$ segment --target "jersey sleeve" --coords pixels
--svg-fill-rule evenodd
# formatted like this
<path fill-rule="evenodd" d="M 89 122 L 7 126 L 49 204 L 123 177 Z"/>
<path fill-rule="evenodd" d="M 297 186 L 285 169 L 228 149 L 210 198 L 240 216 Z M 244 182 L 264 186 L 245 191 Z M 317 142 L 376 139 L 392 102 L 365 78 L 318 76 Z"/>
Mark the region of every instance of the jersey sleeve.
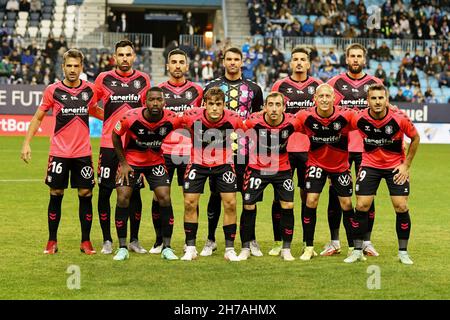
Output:
<path fill-rule="evenodd" d="M 306 117 L 306 110 L 300 110 L 300 111 L 296 113 L 295 117 L 296 125 L 297 125 L 296 130 L 297 131 L 305 134 L 306 132 L 305 126 L 304 125 Z"/>
<path fill-rule="evenodd" d="M 336 89 L 335 86 L 335 84 L 338 78 L 338 76 L 336 76 L 332 78 L 326 83 L 333 87 L 335 96 L 335 99 L 334 104 L 337 105 L 339 104 L 343 97 Z"/>
<path fill-rule="evenodd" d="M 101 75 L 97 77 L 94 84 L 94 88 L 96 99 L 97 99 L 96 102 L 102 99 L 104 95 L 104 93 L 102 83 L 104 77 Z"/>
<path fill-rule="evenodd" d="M 41 111 L 48 112 L 51 108 L 52 110 L 54 102 L 53 95 L 53 91 L 54 93 L 53 87 L 48 87 L 44 92 L 42 100 L 40 105 L 39 108 Z"/>
<path fill-rule="evenodd" d="M 202 106 L 203 98 L 203 90 L 200 85 L 196 85 L 196 87 L 195 87 L 198 93 L 198 96 L 193 105 L 196 107 L 200 107 Z"/>
<path fill-rule="evenodd" d="M 253 113 L 261 111 L 263 107 L 264 103 L 263 94 L 261 89 L 258 84 L 254 84 L 255 88 L 255 95 L 253 99 L 252 100 L 251 109 L 252 107 L 251 113 Z"/>
<path fill-rule="evenodd" d="M 114 132 L 120 136 L 122 136 L 128 131 L 129 127 L 129 116 L 128 118 L 126 114 L 125 116 L 120 119 L 116 124 L 114 128 Z"/>
<path fill-rule="evenodd" d="M 400 126 L 401 130 L 410 138 L 412 138 L 418 134 L 418 133 L 414 125 L 407 115 L 403 113 L 399 112 L 400 118 L 401 116 Z"/>
<path fill-rule="evenodd" d="M 279 92 L 279 88 L 282 82 L 282 80 L 277 80 L 274 84 L 271 89 L 272 92 Z"/>

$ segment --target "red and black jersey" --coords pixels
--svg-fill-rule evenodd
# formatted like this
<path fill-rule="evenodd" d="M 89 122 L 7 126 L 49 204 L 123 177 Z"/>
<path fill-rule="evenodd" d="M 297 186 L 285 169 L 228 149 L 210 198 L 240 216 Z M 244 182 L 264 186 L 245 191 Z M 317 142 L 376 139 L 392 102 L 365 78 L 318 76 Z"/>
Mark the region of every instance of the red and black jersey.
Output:
<path fill-rule="evenodd" d="M 165 110 L 162 119 L 157 122 L 150 122 L 144 118 L 143 112 L 145 111 L 146 107 L 130 110 L 115 124 L 114 132 L 121 136 L 125 136 L 124 149 L 127 162 L 131 165 L 143 167 L 153 166 L 164 163 L 164 159 L 161 147 L 164 139 L 174 130 L 181 127 L 181 118 L 175 113 L 169 110 Z"/>
<path fill-rule="evenodd" d="M 359 112 L 353 119 L 351 124 L 353 129 L 357 129 L 362 134 L 364 145 L 364 151 L 362 157 L 362 162 L 361 166 L 365 166 L 382 169 L 389 169 L 394 168 L 402 163 L 405 159 L 405 155 L 403 146 L 404 138 L 404 134 L 411 138 L 418 134 L 414 125 L 405 113 L 401 111 L 388 108 L 386 116 L 382 119 L 374 119 L 370 114 L 368 109 Z"/>
<path fill-rule="evenodd" d="M 59 157 L 74 158 L 89 156 L 92 154 L 89 133 L 89 109 L 95 105 L 97 100 L 94 85 L 86 81 L 81 80 L 80 86 L 74 88 L 66 86 L 62 81 L 52 84 L 45 89 L 39 109 L 46 112 L 52 109 L 56 121 L 54 131 L 51 137 L 50 150 L 50 155 Z"/>
<path fill-rule="evenodd" d="M 249 149 L 250 153 L 248 166 L 255 169 L 274 172 L 291 170 L 287 148 L 289 138 L 294 132 L 299 130 L 300 124 L 299 120 L 293 114 L 287 113 L 283 113 L 283 121 L 277 126 L 272 126 L 265 121 L 265 113 L 257 113 L 252 115 L 244 122 L 247 129 L 246 134 L 249 140 Z"/>
<path fill-rule="evenodd" d="M 145 107 L 146 93 L 151 86 L 150 79 L 148 75 L 142 72 L 135 70 L 128 76 L 119 75 L 115 69 L 110 71 L 103 72 L 96 78 L 95 85 L 98 99 L 102 100 L 104 112 L 104 118 L 101 141 L 100 147 L 113 148 L 111 137 L 112 131 L 115 125 L 125 112 L 131 109 Z"/>
<path fill-rule="evenodd" d="M 348 109 L 335 106 L 333 114 L 329 117 L 325 118 L 320 116 L 317 112 L 317 108 L 311 108 L 300 112 L 296 115 L 301 124 L 300 131 L 306 134 L 310 140 L 310 149 L 308 155 L 307 166 L 318 166 L 332 173 L 337 173 L 345 171 L 349 168 L 348 155 L 348 135 L 351 128 L 350 123 L 354 116 L 355 111 Z"/>
<path fill-rule="evenodd" d="M 258 112 L 262 110 L 264 103 L 263 93 L 259 85 L 252 81 L 247 79 L 229 80 L 224 76 L 222 76 L 208 83 L 204 90 L 205 94 L 210 87 L 219 87 L 225 94 L 225 104 L 226 108 L 235 112 L 244 120 L 248 118 L 251 113 Z"/>
<path fill-rule="evenodd" d="M 306 109 L 310 107 L 314 107 L 314 102 L 313 100 L 316 89 L 319 85 L 323 83 L 320 79 L 313 78 L 308 76 L 305 81 L 296 81 L 289 77 L 276 81 L 272 88 L 272 91 L 276 91 L 281 93 L 285 96 L 286 112 L 294 114 L 301 110 Z M 308 137 L 301 133 L 296 132 L 290 137 L 287 148 L 288 152 L 308 152 L 309 148 L 309 141 Z"/>
<path fill-rule="evenodd" d="M 327 83 L 333 87 L 335 92 L 335 104 L 344 107 L 354 108 L 359 110 L 367 108 L 367 92 L 369 85 L 377 83 L 382 85 L 382 81 L 376 77 L 365 74 L 362 78 L 358 79 L 351 78 L 347 73 L 342 73 L 330 79 Z M 357 132 L 350 133 L 349 152 L 363 152 L 363 145 L 361 137 Z"/>
<path fill-rule="evenodd" d="M 203 91 L 201 87 L 195 83 L 188 81 L 180 85 L 174 85 L 169 80 L 158 85 L 163 91 L 166 103 L 165 108 L 174 112 L 182 113 L 194 107 L 200 107 L 202 103 Z M 191 139 L 183 135 L 176 131 L 174 131 L 164 141 L 162 148 L 164 154 L 190 155 L 191 151 Z"/>
<path fill-rule="evenodd" d="M 174 112 L 181 113 L 194 107 L 200 107 L 202 103 L 203 91 L 201 87 L 194 82 L 188 81 L 180 85 L 173 85 L 170 81 L 166 81 L 158 85 L 163 91 L 166 104 L 165 108 L 170 110 Z"/>
<path fill-rule="evenodd" d="M 190 131 L 193 146 L 191 154 L 191 163 L 198 164 L 209 167 L 213 167 L 225 164 L 233 164 L 233 145 L 237 148 L 237 141 L 238 134 L 236 130 L 240 129 L 245 132 L 245 126 L 237 113 L 229 110 L 224 110 L 224 116 L 217 122 L 210 122 L 206 117 L 206 109 L 202 108 L 195 108 L 185 112 L 182 118 L 184 127 Z"/>

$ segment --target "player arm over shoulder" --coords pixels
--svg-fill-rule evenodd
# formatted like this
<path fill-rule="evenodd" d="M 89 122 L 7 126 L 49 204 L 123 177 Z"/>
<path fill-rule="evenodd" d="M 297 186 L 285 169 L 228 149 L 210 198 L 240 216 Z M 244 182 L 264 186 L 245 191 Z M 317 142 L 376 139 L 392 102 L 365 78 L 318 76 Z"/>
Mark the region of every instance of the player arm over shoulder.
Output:
<path fill-rule="evenodd" d="M 99 107 L 97 103 L 93 105 L 95 106 L 90 107 L 89 110 L 89 115 L 90 115 L 98 119 L 103 121 L 104 119 L 104 110 L 100 107 Z"/>
<path fill-rule="evenodd" d="M 420 136 L 411 121 L 407 119 L 409 129 L 404 131 L 405 133 L 411 140 L 405 160 L 402 164 L 394 168 L 393 172 L 398 172 L 394 177 L 394 182 L 398 184 L 402 184 L 406 182 L 409 177 L 409 169 L 411 165 L 417 151 L 420 141 Z"/>
<path fill-rule="evenodd" d="M 22 146 L 21 155 L 21 159 L 27 163 L 31 160 L 31 149 L 30 144 L 33 137 L 36 133 L 41 125 L 42 121 L 46 114 L 46 112 L 40 109 L 38 109 L 34 115 L 31 121 L 27 132 Z"/>

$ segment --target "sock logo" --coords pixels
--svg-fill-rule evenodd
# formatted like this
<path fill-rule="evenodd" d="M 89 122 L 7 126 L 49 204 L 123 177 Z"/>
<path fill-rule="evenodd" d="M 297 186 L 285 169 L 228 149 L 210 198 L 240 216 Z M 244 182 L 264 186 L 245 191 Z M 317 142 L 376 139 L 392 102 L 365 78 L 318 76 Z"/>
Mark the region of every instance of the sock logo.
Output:
<path fill-rule="evenodd" d="M 409 223 L 402 223 L 401 222 L 400 227 L 402 230 L 407 230 L 409 227 Z"/>
<path fill-rule="evenodd" d="M 311 222 L 311 218 L 305 217 L 303 217 L 303 221 L 305 224 L 309 224 Z"/>
<path fill-rule="evenodd" d="M 108 214 L 106 213 L 102 213 L 100 214 L 100 218 L 102 221 L 106 221 L 108 218 Z"/>
<path fill-rule="evenodd" d="M 118 220 L 116 221 L 115 222 L 117 228 L 122 228 L 124 223 L 124 222 L 120 220 Z"/>
<path fill-rule="evenodd" d="M 292 235 L 293 234 L 293 230 L 291 229 L 284 229 L 285 236 L 286 235 Z"/>
<path fill-rule="evenodd" d="M 86 220 L 88 221 L 92 221 L 92 214 L 86 214 L 85 217 Z"/>
<path fill-rule="evenodd" d="M 49 213 L 49 219 L 52 220 L 56 220 L 57 214 L 55 213 Z"/>

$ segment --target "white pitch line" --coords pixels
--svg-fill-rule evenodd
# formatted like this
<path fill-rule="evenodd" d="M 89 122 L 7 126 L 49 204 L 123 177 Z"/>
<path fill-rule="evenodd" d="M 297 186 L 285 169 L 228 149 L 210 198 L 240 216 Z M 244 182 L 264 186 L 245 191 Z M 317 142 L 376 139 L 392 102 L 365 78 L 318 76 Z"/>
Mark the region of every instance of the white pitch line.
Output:
<path fill-rule="evenodd" d="M 0 182 L 39 182 L 37 181 L 41 182 L 45 179 L 0 179 Z"/>

